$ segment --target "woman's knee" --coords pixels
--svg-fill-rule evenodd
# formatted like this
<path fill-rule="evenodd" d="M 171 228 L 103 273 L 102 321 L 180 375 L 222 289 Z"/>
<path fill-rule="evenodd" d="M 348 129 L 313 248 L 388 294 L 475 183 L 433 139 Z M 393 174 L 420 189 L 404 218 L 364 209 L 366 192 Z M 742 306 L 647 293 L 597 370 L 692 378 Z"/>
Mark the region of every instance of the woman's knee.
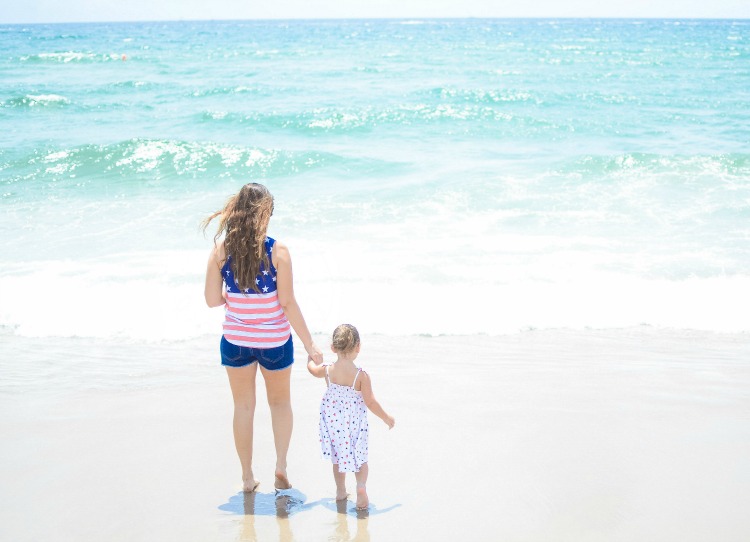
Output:
<path fill-rule="evenodd" d="M 275 409 L 283 409 L 287 408 L 291 409 L 291 402 L 289 393 L 279 393 L 275 394 L 268 394 L 268 403 L 270 408 Z"/>
<path fill-rule="evenodd" d="M 256 405 L 256 401 L 254 397 L 250 398 L 249 397 L 236 399 L 235 398 L 234 405 L 235 412 L 253 415 Z"/>

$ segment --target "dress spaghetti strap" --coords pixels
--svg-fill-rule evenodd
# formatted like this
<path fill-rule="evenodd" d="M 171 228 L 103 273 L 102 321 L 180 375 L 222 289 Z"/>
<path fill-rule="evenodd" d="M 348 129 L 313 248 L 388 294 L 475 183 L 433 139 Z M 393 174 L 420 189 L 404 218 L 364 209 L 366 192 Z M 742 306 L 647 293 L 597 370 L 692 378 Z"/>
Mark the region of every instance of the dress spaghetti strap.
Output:
<path fill-rule="evenodd" d="M 354 388 L 356 384 L 357 379 L 359 375 L 362 370 L 363 369 L 359 368 L 358 369 L 351 387 Z"/>

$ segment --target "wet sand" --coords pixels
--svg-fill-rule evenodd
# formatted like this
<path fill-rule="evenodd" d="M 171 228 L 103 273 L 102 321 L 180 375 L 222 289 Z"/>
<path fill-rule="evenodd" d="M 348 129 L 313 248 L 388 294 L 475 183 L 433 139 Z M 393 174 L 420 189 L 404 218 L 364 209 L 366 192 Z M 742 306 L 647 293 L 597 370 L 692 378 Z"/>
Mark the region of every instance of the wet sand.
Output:
<path fill-rule="evenodd" d="M 240 492 L 239 469 L 231 434 L 231 400 L 224 370 L 217 366 L 214 337 L 180 345 L 89 345 L 87 359 L 42 383 L 17 368 L 20 361 L 32 368 L 65 344 L 5 336 L 4 350 L 15 358 L 2 361 L 4 384 L 0 386 L 0 498 L 0 531 L 4 540 L 364 540 L 745 541 L 750 536 L 750 337 L 641 328 L 610 331 L 536 331 L 498 337 L 404 337 L 364 336 L 360 361 L 372 374 L 376 396 L 398 421 L 393 431 L 371 415 L 369 515 L 358 517 L 351 499 L 345 509 L 336 506 L 330 465 L 319 458 L 317 432 L 317 409 L 324 384 L 306 374 L 299 347 L 293 377 L 295 428 L 289 459 L 289 477 L 295 488 L 278 499 L 273 492 L 273 447 L 268 410 L 261 384 L 256 415 L 255 472 L 261 483 L 258 494 L 247 497 Z M 128 359 L 135 351 L 171 368 L 167 372 L 126 379 Z M 106 364 L 120 366 L 128 385 L 117 385 L 116 375 L 92 367 L 106 354 Z"/>

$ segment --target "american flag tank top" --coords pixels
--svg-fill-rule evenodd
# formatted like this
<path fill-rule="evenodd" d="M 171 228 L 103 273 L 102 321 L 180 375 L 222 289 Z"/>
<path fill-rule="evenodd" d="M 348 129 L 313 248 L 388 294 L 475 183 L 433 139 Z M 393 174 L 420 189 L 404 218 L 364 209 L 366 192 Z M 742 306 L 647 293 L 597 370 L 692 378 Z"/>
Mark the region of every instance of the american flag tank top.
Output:
<path fill-rule="evenodd" d="M 266 236 L 265 247 L 269 262 L 269 269 L 262 263 L 255 281 L 259 291 L 249 288 L 241 291 L 237 286 L 231 268 L 231 254 L 222 267 L 222 275 L 226 288 L 225 320 L 223 326 L 224 337 L 231 343 L 240 346 L 259 348 L 271 348 L 283 346 L 291 336 L 291 327 L 279 302 L 277 288 L 277 273 L 272 261 L 272 252 L 275 240 Z"/>

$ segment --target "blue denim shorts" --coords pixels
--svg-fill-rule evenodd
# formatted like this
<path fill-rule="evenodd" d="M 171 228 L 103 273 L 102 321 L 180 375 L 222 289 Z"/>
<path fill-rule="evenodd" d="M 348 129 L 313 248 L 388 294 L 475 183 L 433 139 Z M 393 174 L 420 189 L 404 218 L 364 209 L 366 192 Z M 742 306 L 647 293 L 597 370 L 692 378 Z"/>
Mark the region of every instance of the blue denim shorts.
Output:
<path fill-rule="evenodd" d="M 247 366 L 257 361 L 264 369 L 272 371 L 285 369 L 291 366 L 294 361 L 293 342 L 291 335 L 285 344 L 279 347 L 263 349 L 251 347 L 239 346 L 229 342 L 223 335 L 220 343 L 221 361 L 224 366 L 237 368 Z"/>

